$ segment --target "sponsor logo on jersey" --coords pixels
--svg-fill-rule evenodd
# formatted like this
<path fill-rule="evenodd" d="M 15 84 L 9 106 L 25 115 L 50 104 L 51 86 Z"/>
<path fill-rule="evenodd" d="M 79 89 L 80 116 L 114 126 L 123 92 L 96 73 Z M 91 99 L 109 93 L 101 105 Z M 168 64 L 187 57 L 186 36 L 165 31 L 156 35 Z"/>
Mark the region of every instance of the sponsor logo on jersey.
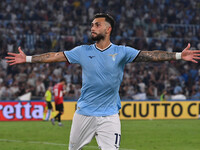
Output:
<path fill-rule="evenodd" d="M 95 57 L 96 56 L 88 56 L 90 59 L 91 57 L 91 59 Z"/>

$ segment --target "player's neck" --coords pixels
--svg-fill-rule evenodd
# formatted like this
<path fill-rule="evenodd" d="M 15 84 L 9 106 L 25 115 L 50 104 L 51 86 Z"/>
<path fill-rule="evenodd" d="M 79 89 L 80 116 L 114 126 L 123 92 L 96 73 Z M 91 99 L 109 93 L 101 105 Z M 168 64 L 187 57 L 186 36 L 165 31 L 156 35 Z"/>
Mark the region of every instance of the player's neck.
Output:
<path fill-rule="evenodd" d="M 102 40 L 104 41 L 100 40 L 102 41 L 97 41 L 95 44 L 98 49 L 103 51 L 104 50 L 108 48 L 109 47 L 111 46 L 109 45 L 113 44 L 109 41 L 111 40 Z"/>

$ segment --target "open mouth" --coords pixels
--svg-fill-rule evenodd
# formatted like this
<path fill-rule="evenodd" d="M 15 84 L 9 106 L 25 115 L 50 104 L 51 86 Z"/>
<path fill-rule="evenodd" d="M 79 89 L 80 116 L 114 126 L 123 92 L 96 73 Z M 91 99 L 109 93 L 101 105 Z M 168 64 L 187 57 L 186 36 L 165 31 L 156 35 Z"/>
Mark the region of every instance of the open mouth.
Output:
<path fill-rule="evenodd" d="M 97 33 L 93 32 L 91 32 L 91 35 L 95 35 L 93 34 L 97 35 Z"/>

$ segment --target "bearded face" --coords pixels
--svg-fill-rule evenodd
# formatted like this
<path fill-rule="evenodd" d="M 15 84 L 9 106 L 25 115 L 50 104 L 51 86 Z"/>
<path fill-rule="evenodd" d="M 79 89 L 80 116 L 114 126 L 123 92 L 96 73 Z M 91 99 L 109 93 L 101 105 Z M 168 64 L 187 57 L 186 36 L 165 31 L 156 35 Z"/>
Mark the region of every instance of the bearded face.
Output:
<path fill-rule="evenodd" d="M 105 40 L 106 36 L 110 33 L 108 31 L 110 27 L 110 24 L 105 21 L 105 18 L 96 18 L 96 20 L 95 18 L 91 24 L 91 39 L 94 41 L 98 41 L 96 42 L 103 40 Z"/>
<path fill-rule="evenodd" d="M 105 35 L 101 33 L 98 34 L 94 32 L 91 33 L 91 38 L 93 41 L 97 41 L 104 40 L 105 39 Z"/>

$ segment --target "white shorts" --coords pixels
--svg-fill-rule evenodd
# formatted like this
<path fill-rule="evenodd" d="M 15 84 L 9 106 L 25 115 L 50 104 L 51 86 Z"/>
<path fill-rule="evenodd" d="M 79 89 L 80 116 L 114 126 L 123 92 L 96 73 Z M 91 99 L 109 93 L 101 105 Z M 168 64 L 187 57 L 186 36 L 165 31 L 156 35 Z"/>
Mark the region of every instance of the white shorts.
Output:
<path fill-rule="evenodd" d="M 86 144 L 90 143 L 93 138 L 94 137 L 95 137 L 98 145 L 101 150 L 118 150 L 120 145 L 121 133 L 121 126 L 119 116 L 118 114 L 103 117 L 87 116 L 82 115 L 75 113 L 73 118 L 70 136 L 69 149 L 70 150 L 81 150 Z"/>

